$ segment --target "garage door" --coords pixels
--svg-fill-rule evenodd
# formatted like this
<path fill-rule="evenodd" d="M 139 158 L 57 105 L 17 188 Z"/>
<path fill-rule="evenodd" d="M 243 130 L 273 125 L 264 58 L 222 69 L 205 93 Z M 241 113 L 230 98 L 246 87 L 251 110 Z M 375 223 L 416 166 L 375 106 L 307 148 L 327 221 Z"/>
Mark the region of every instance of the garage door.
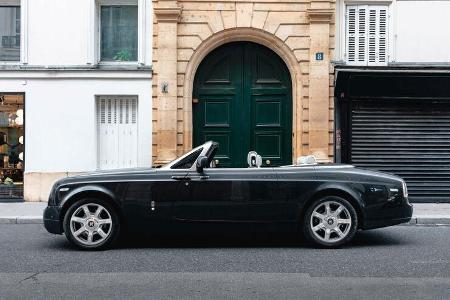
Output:
<path fill-rule="evenodd" d="M 450 103 L 423 101 L 365 101 L 352 101 L 351 110 L 351 136 L 350 159 L 351 163 L 357 166 L 396 174 L 406 179 L 411 202 L 450 202 Z"/>

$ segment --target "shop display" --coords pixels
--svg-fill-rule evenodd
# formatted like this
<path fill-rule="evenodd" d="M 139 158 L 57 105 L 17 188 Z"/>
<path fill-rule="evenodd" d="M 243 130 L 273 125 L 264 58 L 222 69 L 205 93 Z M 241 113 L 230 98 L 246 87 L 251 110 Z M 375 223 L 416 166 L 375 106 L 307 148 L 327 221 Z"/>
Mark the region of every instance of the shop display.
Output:
<path fill-rule="evenodd" d="M 0 103 L 0 199 L 23 198 L 23 190 L 24 152 L 24 130 L 23 126 L 24 122 L 23 99 L 23 95 L 2 95 L 2 100 Z"/>

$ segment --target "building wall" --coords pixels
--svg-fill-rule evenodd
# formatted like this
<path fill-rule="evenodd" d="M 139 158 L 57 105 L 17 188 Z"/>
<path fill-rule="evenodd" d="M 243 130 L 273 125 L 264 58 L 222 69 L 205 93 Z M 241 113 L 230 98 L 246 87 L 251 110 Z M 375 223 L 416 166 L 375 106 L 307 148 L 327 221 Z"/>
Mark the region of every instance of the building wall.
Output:
<path fill-rule="evenodd" d="M 143 167 L 151 167 L 151 92 L 149 88 L 150 76 L 140 76 L 136 78 L 100 78 L 95 78 L 63 78 L 59 79 L 35 78 L 2 79 L 1 92 L 25 92 L 25 199 L 32 201 L 46 201 L 50 187 L 54 180 L 76 173 L 97 170 L 97 131 L 95 101 L 95 95 L 138 95 L 138 166 Z"/>
<path fill-rule="evenodd" d="M 367 1 L 351 0 L 338 0 L 336 7 L 336 51 L 333 60 L 339 62 L 345 62 L 345 6 L 354 4 L 361 5 L 367 4 L 372 5 L 388 5 L 389 9 L 389 59 L 388 63 L 401 64 L 419 63 L 430 64 L 445 64 L 450 62 L 450 33 L 445 28 L 450 28 L 450 19 L 447 17 L 450 10 L 450 0 L 394 0 L 390 1 L 378 0 Z"/>
<path fill-rule="evenodd" d="M 140 53 L 139 64 L 151 66 L 152 58 L 151 48 L 152 44 L 152 0 L 90 0 L 86 1 L 72 0 L 0 0 L 0 3 L 22 5 L 22 63 L 37 66 L 71 66 L 94 65 L 98 63 L 98 48 L 99 28 L 98 24 L 99 12 L 99 5 L 104 3 L 117 4 L 137 3 L 140 11 L 139 20 L 139 34 L 140 40 L 139 49 Z"/>
<path fill-rule="evenodd" d="M 438 63 L 446 63 L 450 62 L 450 31 L 446 29 L 450 27 L 450 20 L 449 16 L 450 10 L 450 1 L 397 1 L 395 27 L 394 32 L 395 38 L 394 58 L 396 62 L 415 62 Z"/>
<path fill-rule="evenodd" d="M 152 124 L 151 72 L 152 54 L 152 4 L 150 0 L 14 0 L 0 0 L 0 5 L 21 5 L 21 62 L 0 62 L 0 92 L 25 92 L 25 179 L 24 193 L 26 201 L 46 201 L 53 182 L 59 178 L 73 174 L 97 169 L 97 131 L 95 98 L 99 95 L 138 95 L 138 166 L 145 167 L 151 166 Z M 118 4 L 137 3 L 139 8 L 138 33 L 139 37 L 138 48 L 139 55 L 138 62 L 109 63 L 99 62 L 99 32 L 98 19 L 100 3 Z"/>
<path fill-rule="evenodd" d="M 34 65 L 77 65 L 86 64 L 87 60 L 88 34 L 88 29 L 86 25 L 88 18 L 88 7 L 84 2 L 80 6 L 80 1 L 64 0 L 32 0 L 27 2 L 28 10 L 27 30 L 26 34 L 28 37 L 28 63 Z"/>
<path fill-rule="evenodd" d="M 449 202 L 450 196 L 442 183 L 450 181 L 443 159 L 437 160 L 433 157 L 441 157 L 446 150 L 442 150 L 449 141 L 446 135 L 436 135 L 445 131 L 442 127 L 449 115 L 448 90 L 446 83 L 449 77 L 450 50 L 450 34 L 447 29 L 450 25 L 450 0 L 395 0 L 389 1 L 367 0 L 339 0 L 337 6 L 337 49 L 335 58 L 336 82 L 336 161 L 353 164 L 357 167 L 371 169 L 397 175 L 404 179 L 408 186 L 410 202 Z M 384 54 L 385 36 L 388 44 L 388 60 Z M 385 24 L 387 24 L 387 34 L 384 34 Z"/>
<path fill-rule="evenodd" d="M 334 1 L 294 1 L 290 0 L 276 1 L 196 1 L 154 0 L 155 20 L 154 24 L 153 65 L 153 158 L 156 163 L 163 163 L 174 158 L 192 147 L 192 87 L 196 69 L 204 57 L 212 50 L 222 44 L 233 41 L 250 41 L 262 44 L 270 48 L 282 58 L 290 71 L 293 82 L 294 121 L 293 132 L 293 160 L 300 155 L 313 154 L 325 161 L 333 156 L 332 143 L 333 117 L 332 109 L 333 79 L 329 62 L 334 50 L 334 23 L 333 19 Z M 324 52 L 324 61 L 315 61 L 315 52 Z M 163 93 L 160 88 L 163 83 L 169 83 L 169 93 Z"/>

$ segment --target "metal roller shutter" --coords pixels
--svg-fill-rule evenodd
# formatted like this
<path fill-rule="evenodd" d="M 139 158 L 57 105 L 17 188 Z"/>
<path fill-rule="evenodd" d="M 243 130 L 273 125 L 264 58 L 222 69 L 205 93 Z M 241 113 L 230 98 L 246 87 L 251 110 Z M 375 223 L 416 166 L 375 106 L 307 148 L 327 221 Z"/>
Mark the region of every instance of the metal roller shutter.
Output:
<path fill-rule="evenodd" d="M 351 110 L 351 139 L 350 160 L 355 166 L 382 171 L 399 175 L 407 182 L 411 202 L 450 202 L 450 103 L 423 101 L 357 101 L 353 100 Z"/>

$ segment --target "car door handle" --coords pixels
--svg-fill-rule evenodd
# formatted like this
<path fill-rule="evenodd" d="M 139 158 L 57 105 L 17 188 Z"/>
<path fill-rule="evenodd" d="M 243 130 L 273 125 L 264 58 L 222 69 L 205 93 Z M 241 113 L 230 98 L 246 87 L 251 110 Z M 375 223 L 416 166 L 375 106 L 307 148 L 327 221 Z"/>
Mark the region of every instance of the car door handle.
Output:
<path fill-rule="evenodd" d="M 175 180 L 191 180 L 191 178 L 186 176 L 172 176 L 171 178 Z"/>
<path fill-rule="evenodd" d="M 200 175 L 202 176 L 192 176 L 191 179 L 197 179 L 204 180 L 209 179 L 209 176 L 205 175 Z"/>
<path fill-rule="evenodd" d="M 192 177 L 186 176 L 172 176 L 171 178 L 175 180 L 189 180 L 187 181 L 194 179 L 198 179 L 202 180 L 209 179 L 209 176 L 203 175 L 201 176 L 190 176 Z"/>

